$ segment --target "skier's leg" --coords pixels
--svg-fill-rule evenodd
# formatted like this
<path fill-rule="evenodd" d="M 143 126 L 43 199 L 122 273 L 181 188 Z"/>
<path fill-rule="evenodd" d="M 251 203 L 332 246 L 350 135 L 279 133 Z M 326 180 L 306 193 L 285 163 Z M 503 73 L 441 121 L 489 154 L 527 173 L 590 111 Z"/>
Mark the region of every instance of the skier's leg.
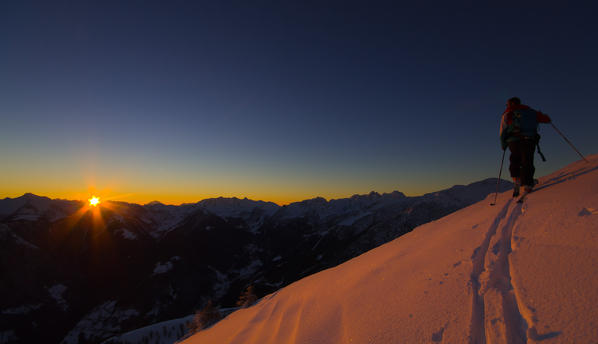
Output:
<path fill-rule="evenodd" d="M 531 189 L 534 185 L 534 181 L 533 177 L 535 172 L 534 161 L 533 163 L 535 148 L 535 142 L 532 140 L 522 140 L 521 151 L 522 149 L 521 160 L 521 172 L 522 184 L 527 188 Z"/>
<path fill-rule="evenodd" d="M 520 148 L 520 141 L 513 142 L 509 143 L 509 148 L 511 152 L 510 159 L 510 164 L 509 168 L 510 174 L 512 178 L 517 178 L 521 177 L 521 168 L 522 152 Z"/>
<path fill-rule="evenodd" d="M 519 141 L 509 143 L 509 148 L 511 152 L 510 159 L 510 163 L 509 170 L 514 184 L 513 197 L 518 197 L 520 192 L 521 178 L 521 148 L 520 141 Z"/>

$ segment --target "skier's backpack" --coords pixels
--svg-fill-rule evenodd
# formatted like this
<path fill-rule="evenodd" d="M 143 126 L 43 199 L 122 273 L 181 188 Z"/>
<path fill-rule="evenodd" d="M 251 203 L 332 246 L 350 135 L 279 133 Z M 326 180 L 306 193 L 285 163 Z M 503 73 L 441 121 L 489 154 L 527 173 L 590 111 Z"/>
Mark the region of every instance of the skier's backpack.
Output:
<path fill-rule="evenodd" d="M 536 118 L 536 111 L 529 108 L 523 108 L 519 109 L 513 110 L 513 134 L 523 139 L 527 139 L 534 140 L 537 148 L 538 153 L 541 157 L 544 162 L 546 161 L 545 157 L 542 152 L 540 148 L 539 143 L 541 136 L 537 133 L 538 126 L 538 122 Z"/>
<path fill-rule="evenodd" d="M 526 107 L 518 109 L 512 111 L 513 113 L 513 135 L 517 136 L 523 139 L 534 139 L 537 134 L 538 123 L 536 117 L 536 111 Z"/>

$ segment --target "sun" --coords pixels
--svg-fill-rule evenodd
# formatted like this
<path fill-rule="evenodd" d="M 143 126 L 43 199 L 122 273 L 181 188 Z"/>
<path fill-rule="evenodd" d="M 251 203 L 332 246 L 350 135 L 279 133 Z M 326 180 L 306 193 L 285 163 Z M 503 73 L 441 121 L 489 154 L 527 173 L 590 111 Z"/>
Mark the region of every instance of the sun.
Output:
<path fill-rule="evenodd" d="M 97 207 L 99 205 L 100 201 L 99 197 L 93 196 L 89 199 L 89 202 L 90 206 Z"/>

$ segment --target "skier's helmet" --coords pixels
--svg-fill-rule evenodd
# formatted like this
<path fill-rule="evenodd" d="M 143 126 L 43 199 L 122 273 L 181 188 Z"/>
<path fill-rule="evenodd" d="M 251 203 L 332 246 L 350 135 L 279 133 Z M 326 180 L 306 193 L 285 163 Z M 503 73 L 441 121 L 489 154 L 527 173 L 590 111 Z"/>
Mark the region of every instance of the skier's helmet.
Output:
<path fill-rule="evenodd" d="M 517 97 L 512 97 L 507 100 L 507 105 L 519 105 L 521 104 L 521 100 Z"/>

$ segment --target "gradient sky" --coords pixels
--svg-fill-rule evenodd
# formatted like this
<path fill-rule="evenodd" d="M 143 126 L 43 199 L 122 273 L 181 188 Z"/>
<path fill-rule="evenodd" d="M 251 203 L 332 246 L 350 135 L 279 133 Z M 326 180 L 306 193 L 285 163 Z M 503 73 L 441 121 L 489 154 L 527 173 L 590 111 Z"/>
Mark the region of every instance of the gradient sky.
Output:
<path fill-rule="evenodd" d="M 358 193 L 399 191 L 414 195 L 497 176 L 501 154 L 498 136 L 499 121 L 507 98 L 518 95 L 523 102 L 550 115 L 557 126 L 586 154 L 597 153 L 598 43 L 597 5 L 582 5 L 517 2 L 472 2 L 456 4 L 445 2 L 369 2 L 137 1 L 4 1 L 0 3 L 0 197 L 15 197 L 27 192 L 53 197 L 83 199 L 93 192 L 105 198 L 144 203 L 153 200 L 176 204 L 220 196 L 246 197 L 283 203 L 315 197 L 338 198 Z M 543 164 L 536 155 L 537 175 L 544 175 L 579 158 L 549 126 L 543 126 L 541 145 L 549 161 Z"/>

